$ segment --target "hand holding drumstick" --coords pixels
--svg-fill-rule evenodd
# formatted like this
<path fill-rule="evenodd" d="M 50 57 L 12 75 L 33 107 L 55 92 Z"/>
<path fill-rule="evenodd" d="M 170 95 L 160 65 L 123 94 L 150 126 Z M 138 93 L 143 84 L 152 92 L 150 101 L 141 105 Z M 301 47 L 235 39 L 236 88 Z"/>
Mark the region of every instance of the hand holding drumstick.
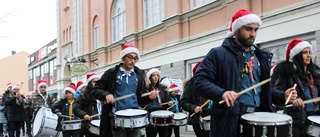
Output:
<path fill-rule="evenodd" d="M 296 94 L 295 88 L 296 89 L 297 84 L 294 84 L 294 86 L 291 89 L 289 89 L 285 92 L 286 96 L 288 92 L 290 92 L 286 100 L 285 105 L 287 105 L 291 99 L 292 100 L 291 98 L 292 98 L 292 96 L 295 90 L 295 94 Z M 296 100 L 294 99 L 294 100 Z M 294 91 L 293 90 L 294 90 Z M 295 97 L 296 98 L 296 97 Z"/>
<path fill-rule="evenodd" d="M 205 103 L 202 104 L 200 108 L 202 109 L 202 108 L 210 102 L 209 98 Z M 196 112 L 194 112 L 191 116 L 190 114 L 190 118 L 196 114 Z M 198 112 L 197 111 L 197 113 L 198 113 Z"/>

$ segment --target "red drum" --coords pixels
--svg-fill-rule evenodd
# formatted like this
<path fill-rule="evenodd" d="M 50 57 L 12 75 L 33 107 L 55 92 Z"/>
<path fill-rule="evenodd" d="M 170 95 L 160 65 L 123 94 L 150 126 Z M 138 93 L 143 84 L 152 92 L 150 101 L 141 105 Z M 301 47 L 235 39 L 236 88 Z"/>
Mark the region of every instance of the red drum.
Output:
<path fill-rule="evenodd" d="M 151 112 L 150 117 L 150 121 L 152 125 L 159 126 L 168 126 L 173 124 L 173 119 L 174 113 L 170 111 L 162 110 L 159 110 Z"/>

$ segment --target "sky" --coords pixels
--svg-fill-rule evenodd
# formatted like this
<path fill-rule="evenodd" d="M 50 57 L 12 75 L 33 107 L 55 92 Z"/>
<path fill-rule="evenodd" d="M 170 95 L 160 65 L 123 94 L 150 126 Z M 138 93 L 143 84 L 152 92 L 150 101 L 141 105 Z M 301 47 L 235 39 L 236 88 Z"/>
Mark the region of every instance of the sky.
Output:
<path fill-rule="evenodd" d="M 35 52 L 53 40 L 57 38 L 57 28 L 56 5 L 56 0 L 0 0 L 0 59 L 7 57 L 11 55 L 11 51 L 19 52 L 24 51 L 30 54 Z"/>

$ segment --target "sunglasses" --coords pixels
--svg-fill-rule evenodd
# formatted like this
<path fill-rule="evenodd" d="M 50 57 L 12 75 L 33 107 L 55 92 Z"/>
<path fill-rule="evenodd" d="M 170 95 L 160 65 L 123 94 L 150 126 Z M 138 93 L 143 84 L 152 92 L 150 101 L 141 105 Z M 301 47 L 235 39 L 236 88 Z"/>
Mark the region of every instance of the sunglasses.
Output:
<path fill-rule="evenodd" d="M 40 86 L 40 88 L 46 88 L 46 86 Z"/>

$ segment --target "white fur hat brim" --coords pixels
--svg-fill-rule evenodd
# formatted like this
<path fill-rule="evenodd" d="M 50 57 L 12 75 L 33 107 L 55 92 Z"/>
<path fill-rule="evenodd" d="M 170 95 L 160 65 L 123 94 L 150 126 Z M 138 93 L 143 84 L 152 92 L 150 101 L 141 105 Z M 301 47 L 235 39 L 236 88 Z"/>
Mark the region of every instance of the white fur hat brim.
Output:
<path fill-rule="evenodd" d="M 77 90 L 79 90 L 84 87 L 88 85 L 84 83 L 82 84 L 78 87 L 77 86 Z"/>
<path fill-rule="evenodd" d="M 39 92 L 40 91 L 40 87 L 43 86 L 49 87 L 46 85 L 48 84 L 41 82 L 43 83 L 39 83 L 37 89 L 38 87 Z"/>
<path fill-rule="evenodd" d="M 299 43 L 290 50 L 290 60 L 292 60 L 294 56 L 295 56 L 300 53 L 303 49 L 308 47 L 308 49 L 309 47 L 311 51 L 312 49 L 312 47 L 310 43 L 306 41 L 304 41 Z"/>
<path fill-rule="evenodd" d="M 125 55 L 132 53 L 138 54 L 137 55 L 139 59 L 140 57 L 140 53 L 138 49 L 133 47 L 130 47 L 126 48 L 120 52 L 120 56 L 121 60 Z"/>
<path fill-rule="evenodd" d="M 152 69 L 148 71 L 146 75 L 147 75 L 148 78 L 150 78 L 150 77 L 154 72 L 158 72 L 160 76 L 161 72 L 160 70 L 156 68 L 152 68 Z"/>
<path fill-rule="evenodd" d="M 96 78 L 100 78 L 99 77 L 98 75 L 94 75 L 90 76 L 87 80 L 87 84 L 91 81 Z"/>
<path fill-rule="evenodd" d="M 74 94 L 72 95 L 74 95 L 76 91 L 73 89 L 69 87 L 66 87 L 64 90 L 64 92 L 69 91 L 72 93 Z"/>
<path fill-rule="evenodd" d="M 174 91 L 179 90 L 179 87 L 174 87 L 176 88 L 171 88 L 167 91 L 171 92 Z"/>

